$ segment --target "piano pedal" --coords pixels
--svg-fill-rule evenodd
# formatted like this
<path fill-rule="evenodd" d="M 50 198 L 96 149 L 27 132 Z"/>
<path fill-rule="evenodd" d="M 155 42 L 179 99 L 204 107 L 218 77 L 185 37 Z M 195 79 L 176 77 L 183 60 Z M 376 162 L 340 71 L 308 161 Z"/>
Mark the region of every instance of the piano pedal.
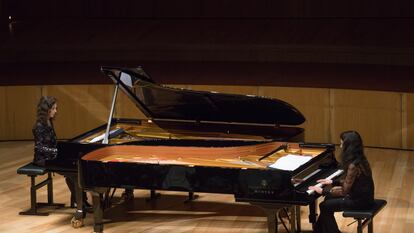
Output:
<path fill-rule="evenodd" d="M 284 219 L 288 219 L 287 220 L 289 224 L 291 220 L 291 215 L 290 217 L 289 212 L 287 208 L 283 208 L 278 212 L 278 216 L 277 217 L 279 218 L 280 222 L 288 233 L 293 233 L 287 226 L 284 220 Z"/>
<path fill-rule="evenodd" d="M 285 218 L 289 219 L 290 217 L 288 210 L 286 208 L 282 208 L 280 212 L 279 210 L 279 217 L 281 218 Z"/>

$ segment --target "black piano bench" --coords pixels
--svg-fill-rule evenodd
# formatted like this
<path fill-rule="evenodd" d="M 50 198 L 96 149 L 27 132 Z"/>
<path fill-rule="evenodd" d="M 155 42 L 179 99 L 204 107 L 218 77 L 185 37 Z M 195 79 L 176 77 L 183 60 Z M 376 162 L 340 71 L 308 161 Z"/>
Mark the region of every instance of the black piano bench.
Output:
<path fill-rule="evenodd" d="M 368 225 L 368 233 L 373 233 L 373 219 L 377 213 L 378 213 L 385 207 L 387 203 L 386 200 L 379 199 L 375 199 L 375 204 L 372 208 L 365 210 L 359 210 L 351 211 L 353 210 L 344 211 L 343 213 L 343 217 L 353 217 L 358 223 L 357 229 L 357 233 L 362 233 L 364 228 Z"/>
<path fill-rule="evenodd" d="M 53 203 L 53 181 L 52 176 L 50 171 L 43 167 L 38 166 L 32 163 L 29 163 L 17 169 L 17 174 L 21 174 L 29 176 L 31 179 L 30 196 L 31 202 L 31 206 L 29 210 L 18 213 L 21 215 L 30 215 L 47 216 L 49 213 L 39 213 L 37 208 L 44 207 L 64 207 L 64 204 Z M 37 202 L 37 198 L 36 193 L 37 190 L 47 184 L 47 196 L 48 200 L 47 203 L 43 203 Z M 47 178 L 40 183 L 36 184 L 35 180 L 36 176 L 47 174 Z"/>

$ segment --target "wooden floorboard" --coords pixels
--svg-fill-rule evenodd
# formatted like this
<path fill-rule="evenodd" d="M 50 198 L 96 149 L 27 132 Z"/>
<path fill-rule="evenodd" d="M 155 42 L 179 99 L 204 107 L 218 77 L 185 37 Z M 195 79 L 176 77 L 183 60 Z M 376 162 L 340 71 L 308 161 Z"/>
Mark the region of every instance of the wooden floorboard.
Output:
<path fill-rule="evenodd" d="M 263 233 L 267 232 L 266 219 L 263 212 L 259 208 L 243 203 L 235 203 L 233 195 L 211 194 L 200 193 L 198 199 L 189 203 L 184 203 L 187 194 L 180 192 L 162 192 L 161 196 L 157 201 L 152 203 L 145 200 L 149 195 L 149 190 L 134 190 L 135 198 L 131 204 L 120 203 L 105 212 L 105 232 L 186 233 L 190 232 L 205 233 Z M 45 217 L 41 216 L 22 216 L 17 214 L 30 206 L 29 191 L 30 179 L 26 176 L 16 174 L 17 168 L 32 160 L 33 153 L 33 142 L 0 142 L 0 232 L 72 232 L 80 233 L 87 232 L 92 232 L 93 217 L 89 214 L 85 220 L 85 226 L 74 230 L 69 223 L 75 210 L 68 207 L 54 210 L 46 210 L 51 214 Z M 407 151 L 367 148 L 366 152 L 372 166 L 376 188 L 376 197 L 385 199 L 389 202 L 386 208 L 374 219 L 374 232 L 379 233 L 399 232 L 406 233 L 414 232 L 414 151 Z M 65 182 L 62 176 L 54 175 L 54 194 L 55 201 L 69 205 L 69 193 Z M 356 232 L 356 224 L 348 225 L 354 221 L 350 219 L 344 219 L 339 212 L 336 216 L 341 230 L 348 233 Z M 307 209 L 302 207 L 302 227 L 305 232 L 311 232 L 311 227 L 307 219 Z M 46 202 L 46 190 L 43 188 L 38 191 L 38 199 Z M 278 232 L 286 232 L 280 224 Z M 120 196 L 121 189 L 115 193 L 116 197 Z"/>

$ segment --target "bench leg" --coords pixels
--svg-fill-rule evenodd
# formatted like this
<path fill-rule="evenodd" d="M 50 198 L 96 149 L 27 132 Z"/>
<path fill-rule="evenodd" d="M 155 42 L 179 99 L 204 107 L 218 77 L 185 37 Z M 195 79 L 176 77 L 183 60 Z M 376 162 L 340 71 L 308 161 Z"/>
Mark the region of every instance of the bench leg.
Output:
<path fill-rule="evenodd" d="M 362 220 L 360 219 L 358 219 L 357 233 L 363 233 L 363 231 Z"/>
<path fill-rule="evenodd" d="M 369 224 L 368 227 L 368 233 L 373 233 L 373 219 L 372 219 Z"/>
<path fill-rule="evenodd" d="M 47 185 L 47 196 L 48 202 L 46 203 L 37 203 L 38 205 L 45 206 L 55 207 L 59 208 L 60 207 L 64 207 L 64 204 L 56 203 L 54 203 L 53 194 L 53 180 L 51 172 L 48 172 L 48 178 L 46 179 Z M 38 189 L 37 187 L 36 189 Z"/>
<path fill-rule="evenodd" d="M 52 204 L 53 202 L 53 183 L 52 179 L 51 174 L 52 173 L 48 172 L 48 176 L 47 181 L 48 179 L 47 190 L 48 204 Z"/>
<path fill-rule="evenodd" d="M 53 203 L 53 190 L 52 181 L 53 181 L 50 173 L 48 173 L 48 178 L 40 183 L 36 185 L 35 179 L 36 175 L 29 175 L 31 179 L 30 196 L 31 201 L 31 206 L 29 210 L 25 211 L 19 212 L 20 215 L 30 215 L 45 216 L 50 215 L 47 213 L 39 213 L 38 211 L 38 207 L 43 207 L 47 206 L 49 207 L 53 206 L 54 207 L 64 207 L 64 204 L 61 204 Z M 44 186 L 45 185 L 47 185 L 47 189 L 48 201 L 47 203 L 38 203 L 37 200 L 37 189 L 38 189 Z"/>
<path fill-rule="evenodd" d="M 37 201 L 36 190 L 37 190 L 35 182 L 35 177 L 37 176 L 30 176 L 31 180 L 30 195 L 31 202 L 31 206 L 30 209 L 25 211 L 19 212 L 19 215 L 31 215 L 46 216 L 50 214 L 46 213 L 38 213 L 37 210 Z"/>

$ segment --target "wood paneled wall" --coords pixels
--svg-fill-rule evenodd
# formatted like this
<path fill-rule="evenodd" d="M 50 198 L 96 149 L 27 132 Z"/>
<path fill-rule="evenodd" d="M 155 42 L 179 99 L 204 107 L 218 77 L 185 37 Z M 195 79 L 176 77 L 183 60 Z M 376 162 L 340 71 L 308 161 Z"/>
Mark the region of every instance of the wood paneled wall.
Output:
<path fill-rule="evenodd" d="M 111 102 L 111 90 L 112 86 L 108 85 L 51 85 L 49 86 L 45 86 L 42 90 L 44 95 L 55 96 L 58 100 L 58 114 L 56 118 L 55 127 L 59 138 L 70 138 L 105 123 L 107 121 Z"/>
<path fill-rule="evenodd" d="M 414 94 L 410 93 L 411 94 L 404 94 L 403 103 L 403 136 L 405 136 L 405 140 L 403 140 L 403 148 L 409 148 L 413 149 L 414 147 Z"/>
<path fill-rule="evenodd" d="M 16 86 L 10 87 L 6 86 L 4 87 L 0 87 L 0 140 L 28 139 L 32 138 L 32 134 L 31 130 L 35 120 L 37 103 L 41 95 L 40 88 L 35 86 Z"/>
<path fill-rule="evenodd" d="M 331 129 L 333 135 L 338 135 L 341 131 L 354 128 L 359 130 L 362 135 L 367 135 L 365 142 L 368 145 L 376 145 L 384 147 L 402 148 L 402 94 L 398 93 L 376 92 L 350 91 L 348 90 L 334 90 L 331 99 L 333 103 L 332 114 L 333 123 Z"/>
<path fill-rule="evenodd" d="M 414 149 L 414 94 L 408 93 L 319 88 L 303 88 L 256 86 L 224 86 L 202 85 L 174 85 L 180 87 L 196 90 L 212 90 L 227 93 L 259 95 L 281 99 L 291 104 L 300 110 L 308 120 L 301 127 L 305 127 L 305 141 L 312 142 L 339 143 L 338 137 L 341 131 L 352 129 L 359 131 L 364 139 L 365 145 L 372 146 L 409 149 Z M 112 85 L 49 85 L 47 86 L 10 86 L 0 87 L 0 124 L 0 140 L 21 140 L 32 139 L 31 128 L 35 119 L 35 108 L 40 95 L 48 95 L 55 96 L 58 100 L 58 113 L 55 126 L 58 137 L 64 139 L 71 138 L 107 122 L 110 106 L 114 89 Z M 123 93 L 119 92 L 115 113 L 115 117 L 132 118 L 146 118 Z"/>

